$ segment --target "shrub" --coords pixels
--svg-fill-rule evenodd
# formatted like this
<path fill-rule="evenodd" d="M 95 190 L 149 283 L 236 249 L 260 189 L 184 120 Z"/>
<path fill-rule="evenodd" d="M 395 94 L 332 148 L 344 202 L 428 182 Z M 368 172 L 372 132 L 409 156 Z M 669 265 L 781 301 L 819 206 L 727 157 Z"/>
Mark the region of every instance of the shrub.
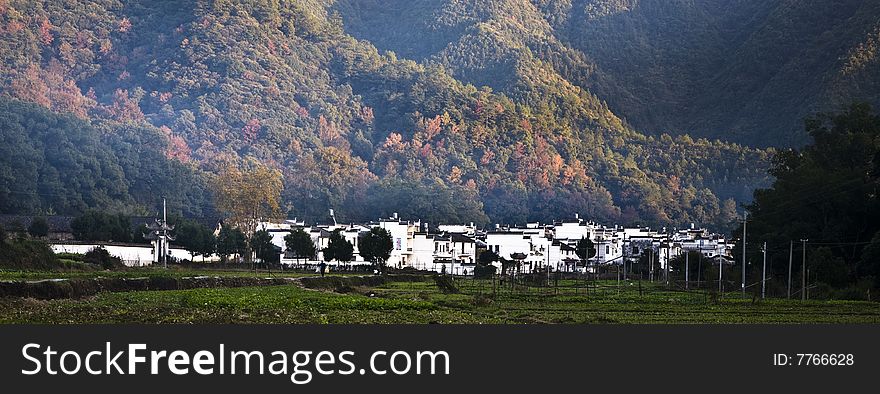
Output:
<path fill-rule="evenodd" d="M 48 236 L 49 228 L 46 218 L 42 217 L 35 217 L 28 228 L 28 234 L 33 237 L 38 238 L 44 237 Z"/>
<path fill-rule="evenodd" d="M 477 264 L 474 269 L 474 275 L 476 279 L 486 279 L 490 278 L 495 275 L 497 270 L 495 266 L 489 265 Z"/>
<path fill-rule="evenodd" d="M 109 270 L 123 267 L 122 259 L 112 256 L 105 249 L 99 248 L 94 248 L 85 254 L 83 260 L 84 262 L 97 265 Z"/>
<path fill-rule="evenodd" d="M 455 285 L 451 276 L 445 275 L 435 275 L 434 278 L 435 283 L 441 292 L 445 294 L 455 294 L 459 293 L 459 289 Z"/>
<path fill-rule="evenodd" d="M 40 240 L 20 239 L 11 239 L 5 241 L 0 249 L 0 267 L 5 268 L 28 270 L 46 270 L 59 268 L 61 266 L 58 259 L 46 243 Z"/>

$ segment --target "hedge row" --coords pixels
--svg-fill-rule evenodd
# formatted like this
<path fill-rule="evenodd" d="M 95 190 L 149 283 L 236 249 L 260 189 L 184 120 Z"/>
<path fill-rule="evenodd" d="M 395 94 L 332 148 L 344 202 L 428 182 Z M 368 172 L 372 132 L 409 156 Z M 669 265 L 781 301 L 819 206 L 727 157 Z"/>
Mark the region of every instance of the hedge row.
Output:
<path fill-rule="evenodd" d="M 0 282 L 0 297 L 16 297 L 42 299 L 80 298 L 94 295 L 100 292 L 115 292 L 161 290 L 177 290 L 201 288 L 221 288 L 283 285 L 292 283 L 290 279 L 278 278 L 228 277 L 191 277 L 179 278 L 158 276 L 141 278 L 105 278 L 46 280 L 29 282 L 21 281 L 12 281 Z"/>

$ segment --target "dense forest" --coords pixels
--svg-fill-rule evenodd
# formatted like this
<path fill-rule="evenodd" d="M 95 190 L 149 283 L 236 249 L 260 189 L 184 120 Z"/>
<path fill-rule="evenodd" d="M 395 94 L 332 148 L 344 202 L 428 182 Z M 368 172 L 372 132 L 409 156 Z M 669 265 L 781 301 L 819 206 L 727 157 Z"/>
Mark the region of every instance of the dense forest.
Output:
<path fill-rule="evenodd" d="M 565 1 L 488 1 L 400 2 L 305 0 L 74 0 L 66 1 L 0 0 L 0 83 L 3 148 L 15 154 L 0 157 L 0 210 L 4 213 L 80 213 L 91 207 L 133 212 L 154 210 L 161 196 L 168 196 L 171 209 L 189 216 L 210 215 L 209 177 L 232 163 L 254 159 L 282 172 L 284 180 L 282 212 L 291 217 L 323 222 L 332 207 L 341 221 L 369 220 L 395 212 L 428 220 L 521 223 L 527 220 L 549 220 L 579 212 L 594 219 L 632 224 L 730 226 L 740 204 L 750 201 L 753 188 L 768 185 L 766 170 L 774 149 L 758 149 L 719 140 L 697 139 L 678 132 L 642 134 L 625 119 L 638 119 L 637 111 L 612 103 L 630 97 L 597 88 L 604 82 L 627 90 L 627 84 L 612 81 L 584 51 L 571 43 L 575 28 L 563 33 Z M 694 133 L 722 137 L 724 131 L 708 124 Z M 661 107 L 657 98 L 632 89 L 631 94 Z M 393 17 L 403 9 L 409 17 Z"/>
<path fill-rule="evenodd" d="M 880 2 L 859 0 L 787 1 L 663 0 L 339 0 L 334 6 L 343 17 L 347 31 L 399 56 L 445 67 L 458 79 L 518 97 L 545 93 L 548 86 L 566 83 L 588 90 L 608 103 L 609 109 L 643 132 L 655 135 L 664 133 L 721 139 L 751 146 L 799 146 L 810 141 L 803 128 L 803 119 L 816 112 L 842 109 L 853 101 L 867 101 L 880 105 L 877 47 L 880 40 Z"/>
<path fill-rule="evenodd" d="M 809 285 L 819 287 L 813 294 L 824 292 L 831 288 L 847 290 L 851 293 L 838 295 L 862 299 L 867 289 L 880 287 L 880 202 L 877 197 L 880 186 L 880 117 L 866 104 L 855 104 L 843 112 L 814 116 L 808 121 L 806 129 L 814 142 L 801 149 L 780 151 L 774 158 L 771 172 L 776 179 L 770 188 L 756 190 L 754 202 L 748 206 L 747 239 L 747 260 L 752 262 L 752 281 L 761 279 L 757 268 L 762 260 L 762 245 L 766 242 L 768 254 L 768 275 L 777 286 L 786 284 L 790 259 L 792 260 L 793 280 L 798 284 L 804 277 Z M 737 264 L 742 257 L 741 240 L 735 251 Z M 734 234 L 742 234 L 742 225 Z"/>

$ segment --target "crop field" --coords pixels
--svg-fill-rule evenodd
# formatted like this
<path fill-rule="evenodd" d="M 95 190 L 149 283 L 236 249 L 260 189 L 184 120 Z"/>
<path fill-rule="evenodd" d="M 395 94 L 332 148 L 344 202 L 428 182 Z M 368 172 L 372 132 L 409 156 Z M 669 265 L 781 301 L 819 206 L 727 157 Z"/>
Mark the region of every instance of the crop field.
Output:
<path fill-rule="evenodd" d="M 880 303 L 860 301 L 812 301 L 742 298 L 739 293 L 726 293 L 720 297 L 711 293 L 672 291 L 659 285 L 643 284 L 637 289 L 634 283 L 625 282 L 619 287 L 612 283 L 602 284 L 591 290 L 574 287 L 564 280 L 558 288 L 512 288 L 499 286 L 497 282 L 456 278 L 457 293 L 446 294 L 434 281 L 412 282 L 392 282 L 374 287 L 308 289 L 294 284 L 282 286 L 103 293 L 84 299 L 39 300 L 16 298 L 0 299 L 0 323 L 331 323 L 419 323 L 484 323 L 488 324 L 551 323 L 579 324 L 584 323 L 716 323 L 727 324 L 750 323 L 880 323 Z M 205 273 L 182 271 L 180 275 Z"/>

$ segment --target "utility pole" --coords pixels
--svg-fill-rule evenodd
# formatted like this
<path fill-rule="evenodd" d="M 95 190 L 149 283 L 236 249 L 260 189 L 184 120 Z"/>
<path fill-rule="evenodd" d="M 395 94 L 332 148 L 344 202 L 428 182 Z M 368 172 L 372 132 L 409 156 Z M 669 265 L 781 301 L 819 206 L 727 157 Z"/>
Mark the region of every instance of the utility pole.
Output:
<path fill-rule="evenodd" d="M 762 291 L 761 296 L 763 300 L 765 298 L 766 282 L 766 275 L 767 253 L 767 244 L 765 241 L 762 248 L 763 256 L 762 279 Z"/>
<path fill-rule="evenodd" d="M 686 249 L 685 251 L 686 261 L 685 274 L 686 286 L 686 290 L 690 289 L 689 288 L 689 253 Z"/>
<path fill-rule="evenodd" d="M 667 232 L 667 244 L 666 253 L 665 274 L 665 282 L 667 289 L 669 286 L 669 276 L 670 256 L 670 250 L 671 246 L 670 239 L 671 238 Z"/>
<path fill-rule="evenodd" d="M 718 278 L 719 284 L 719 298 L 720 296 L 721 298 L 723 289 L 722 288 L 722 284 L 723 262 L 720 258 L 720 255 L 717 259 L 719 264 L 719 280 Z"/>
<path fill-rule="evenodd" d="M 163 239 L 162 246 L 162 254 L 163 268 L 167 268 L 167 230 L 163 230 L 162 235 L 162 241 Z M 166 200 L 163 196 L 163 225 L 167 225 L 167 215 L 166 204 Z"/>
<path fill-rule="evenodd" d="M 747 232 L 746 234 L 747 218 L 747 211 L 743 218 L 743 240 L 742 263 L 742 282 L 741 286 L 742 298 L 745 298 L 746 280 L 746 238 Z"/>
<path fill-rule="evenodd" d="M 789 260 L 788 271 L 787 298 L 790 299 L 791 297 L 791 282 L 792 272 L 793 250 L 793 241 L 790 241 L 790 249 Z"/>
<path fill-rule="evenodd" d="M 806 300 L 806 243 L 809 239 L 800 239 L 803 244 L 803 248 L 802 255 L 803 253 L 802 264 L 802 284 L 801 297 L 802 301 Z"/>

